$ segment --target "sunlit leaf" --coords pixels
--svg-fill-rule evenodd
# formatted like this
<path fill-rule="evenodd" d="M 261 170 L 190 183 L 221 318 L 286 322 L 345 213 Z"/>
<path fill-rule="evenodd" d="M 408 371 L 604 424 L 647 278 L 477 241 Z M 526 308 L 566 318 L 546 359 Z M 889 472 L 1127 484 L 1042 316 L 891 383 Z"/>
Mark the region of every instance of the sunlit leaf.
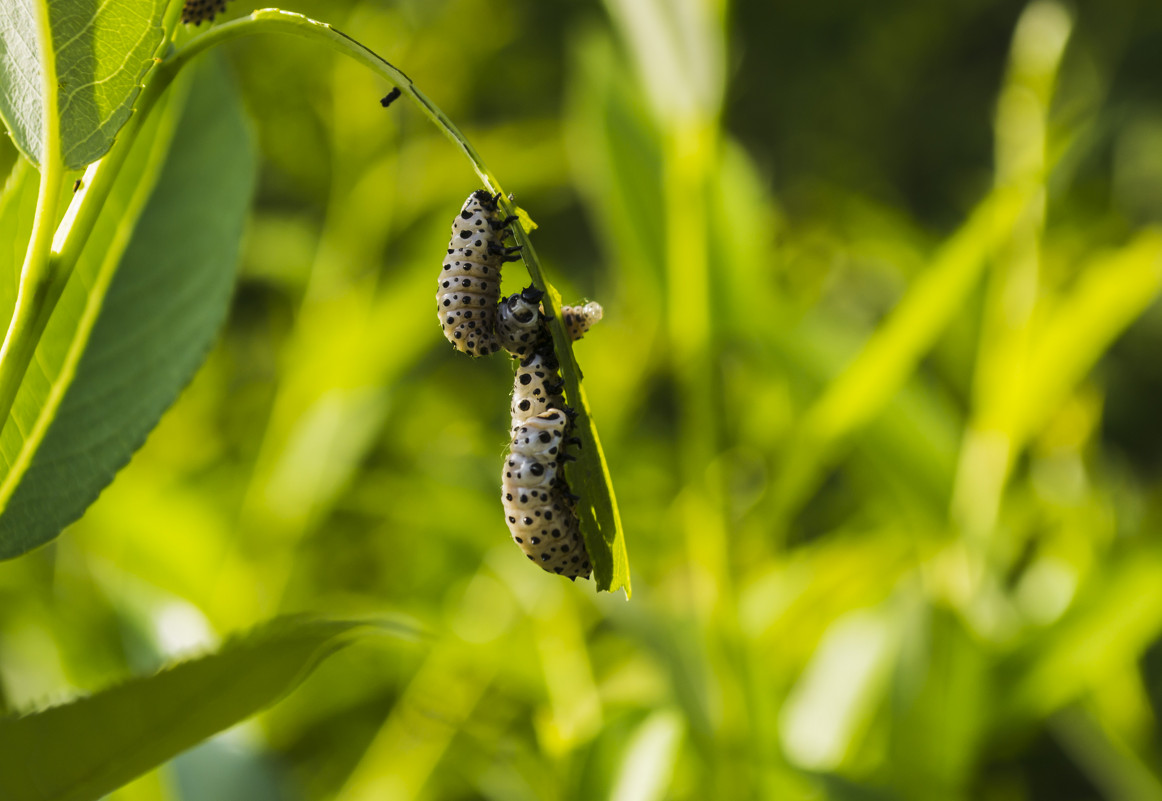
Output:
<path fill-rule="evenodd" d="M 178 664 L 152 676 L 143 677 L 58 707 L 20 717 L 0 719 L 0 796 L 7 801 L 87 801 L 102 796 L 206 738 L 241 721 L 274 702 L 300 684 L 321 661 L 351 641 L 361 623 L 284 618 L 230 641 L 216 653 Z"/>
<path fill-rule="evenodd" d="M 110 148 L 118 130 L 128 118 L 143 79 L 163 38 L 162 18 L 167 4 L 164 0 L 121 0 L 96 4 L 79 0 L 10 0 L 0 18 L 0 116 L 24 155 L 40 165 L 45 147 L 43 78 L 48 57 L 56 79 L 56 102 L 60 120 L 60 153 L 54 155 L 69 169 L 79 169 L 101 157 Z M 53 53 L 42 54 L 38 36 L 37 5 L 46 3 Z"/>
<path fill-rule="evenodd" d="M 1012 714 L 1023 716 L 1043 716 L 1065 706 L 1121 668 L 1134 665 L 1141 654 L 1162 633 L 1162 583 L 1157 579 L 1162 571 L 1162 555 L 1157 548 L 1139 548 L 1132 557 L 1112 560 L 1102 575 L 1098 576 L 1063 622 L 1041 637 L 1028 640 L 1011 661 L 1010 669 L 1016 676 L 1010 698 L 1000 705 Z"/>
<path fill-rule="evenodd" d="M 0 558 L 9 558 L 54 538 L 64 526 L 78 518 L 136 450 L 199 365 L 224 319 L 233 283 L 243 225 L 253 186 L 255 162 L 246 126 L 231 83 L 219 68 L 201 72 L 184 103 L 173 102 L 138 140 L 50 322 L 0 439 L 3 479 L 0 483 Z"/>
<path fill-rule="evenodd" d="M 544 302 L 547 310 L 551 304 L 553 317 L 550 324 L 561 365 L 567 401 L 575 412 L 574 431 L 582 443 L 569 475 L 573 491 L 581 497 L 578 506 L 582 531 L 593 569 L 593 578 L 598 590 L 613 591 L 624 588 L 627 598 L 631 595 L 628 558 L 620 517 L 608 467 L 584 389 L 581 371 L 573 355 L 568 336 L 561 322 L 561 299 L 557 290 L 547 283 L 530 264 L 535 281 L 546 290 Z"/>

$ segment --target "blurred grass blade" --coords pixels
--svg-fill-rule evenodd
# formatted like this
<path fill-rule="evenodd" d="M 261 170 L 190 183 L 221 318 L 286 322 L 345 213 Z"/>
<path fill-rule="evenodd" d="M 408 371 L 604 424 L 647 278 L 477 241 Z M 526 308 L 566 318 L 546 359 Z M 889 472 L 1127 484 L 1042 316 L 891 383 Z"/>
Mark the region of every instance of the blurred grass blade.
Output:
<path fill-rule="evenodd" d="M 912 373 L 919 361 L 956 314 L 961 311 L 966 297 L 973 288 L 992 249 L 1007 235 L 1025 205 L 1026 197 L 1016 192 L 996 192 L 982 202 L 962 228 L 940 248 L 929 269 L 918 279 L 885 322 L 868 341 L 858 358 L 834 381 L 807 415 L 806 426 L 818 443 L 830 443 L 851 433 L 881 411 Z"/>
<path fill-rule="evenodd" d="M 653 714 L 639 726 L 627 749 L 611 795 L 611 801 L 656 801 L 665 797 L 671 781 L 680 748 L 683 731 L 682 718 L 673 711 L 663 710 Z"/>
<path fill-rule="evenodd" d="M 893 622 L 884 611 L 860 611 L 849 612 L 830 627 L 800 679 L 789 695 L 780 714 L 779 731 L 784 748 L 792 761 L 801 767 L 825 771 L 839 767 L 855 745 L 882 700 L 891 668 L 896 658 L 897 638 Z"/>
<path fill-rule="evenodd" d="M 1142 233 L 1120 251 L 1094 259 L 1085 269 L 1072 292 L 1057 305 L 1048 321 L 1034 337 L 1030 352 L 1027 383 L 1020 399 L 1019 432 L 1026 437 L 1057 408 L 1064 397 L 1092 368 L 1119 335 L 1153 303 L 1162 288 L 1162 231 L 1150 230 Z"/>
<path fill-rule="evenodd" d="M 973 766 L 972 755 L 986 736 L 991 685 L 990 665 L 983 650 L 952 612 L 913 595 L 914 610 L 905 620 L 900 657 L 895 674 L 891 703 L 890 752 L 893 763 L 909 768 L 899 771 L 896 787 L 907 798 L 955 798 L 971 781 Z"/>
<path fill-rule="evenodd" d="M 1162 572 L 1162 552 L 1153 547 L 1137 549 L 1132 557 L 1122 558 L 1110 564 L 1105 573 L 1095 579 L 1067 617 L 1043 637 L 1028 641 L 1016 655 L 1008 668 L 1018 676 L 1011 691 L 1013 697 L 998 705 L 1023 718 L 1041 718 L 1077 699 L 1090 688 L 1098 686 L 1118 669 L 1134 665 L 1140 656 L 1162 633 L 1162 583 L 1157 579 Z"/>
<path fill-rule="evenodd" d="M 184 107 L 174 97 L 168 108 L 155 114 L 136 144 L 44 334 L 0 440 L 5 469 L 0 484 L 0 558 L 10 558 L 50 540 L 81 514 L 132 455 L 201 363 L 227 312 L 255 170 L 255 158 L 236 92 L 220 66 L 199 69 Z"/>
<path fill-rule="evenodd" d="M 419 669 L 336 796 L 347 801 L 374 801 L 418 798 L 454 740 L 462 731 L 491 684 L 498 666 L 499 650 L 466 651 L 464 641 L 448 636 L 437 643 Z"/>
<path fill-rule="evenodd" d="M 1053 0 L 1034 0 L 1024 9 L 1014 32 L 1006 81 L 999 96 L 994 121 L 995 179 L 998 186 L 1025 188 L 1032 199 L 1028 212 L 1017 221 L 993 264 L 985 292 L 972 387 L 973 412 L 963 439 L 949 516 L 970 540 L 984 541 L 995 526 L 1013 462 L 1020 448 L 1017 411 L 1028 388 L 1027 375 L 1030 342 L 1035 328 L 1041 280 L 1044 231 L 1047 208 L 1046 181 L 1052 168 L 1047 147 L 1053 93 L 1061 60 L 1072 29 L 1072 20 L 1065 8 Z"/>
<path fill-rule="evenodd" d="M 227 642 L 218 652 L 176 665 L 152 676 L 140 678 L 67 704 L 22 717 L 0 719 L 0 797 L 6 801 L 89 801 L 104 795 L 217 732 L 227 729 L 271 704 L 298 686 L 322 660 L 349 643 L 363 623 L 285 618 Z"/>
<path fill-rule="evenodd" d="M 813 490 L 827 463 L 830 449 L 874 418 L 903 386 L 939 336 L 962 309 L 966 298 L 976 284 L 993 249 L 1007 236 L 1029 202 L 1023 192 L 996 190 L 981 203 L 963 226 L 939 249 L 930 268 L 918 279 L 880 328 L 873 334 L 859 355 L 829 386 L 805 416 L 801 431 L 789 455 L 777 489 L 782 509 L 792 509 Z"/>
<path fill-rule="evenodd" d="M 52 154 L 69 169 L 80 169 L 104 155 L 132 111 L 132 103 L 164 37 L 162 22 L 167 0 L 122 0 L 97 4 L 80 0 L 8 0 L 0 19 L 0 116 L 18 148 L 35 164 L 40 164 L 45 143 L 43 116 L 45 99 L 42 85 L 45 55 L 39 51 L 36 4 L 47 4 L 57 86 L 56 102 L 60 119 L 60 154 Z"/>
<path fill-rule="evenodd" d="M 721 11 L 714 3 L 692 2 L 671 3 L 660 0 L 608 0 L 605 4 L 611 18 L 626 41 L 626 50 L 634 57 L 639 80 L 658 120 L 679 123 L 697 117 L 705 117 L 718 113 L 725 90 L 725 49 Z"/>
<path fill-rule="evenodd" d="M 1101 792 L 1103 798 L 1113 801 L 1162 801 L 1162 782 L 1152 769 L 1151 762 L 1135 753 L 1133 747 L 1082 706 L 1074 706 L 1055 714 L 1049 721 L 1049 726 L 1056 740 Z"/>

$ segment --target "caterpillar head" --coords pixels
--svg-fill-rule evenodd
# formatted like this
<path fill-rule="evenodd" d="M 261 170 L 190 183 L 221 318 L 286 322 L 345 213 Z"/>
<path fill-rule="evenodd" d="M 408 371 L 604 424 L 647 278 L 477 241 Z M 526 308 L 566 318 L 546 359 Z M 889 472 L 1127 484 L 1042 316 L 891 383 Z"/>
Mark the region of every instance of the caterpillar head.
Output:
<path fill-rule="evenodd" d="M 544 293 L 531 286 L 521 292 L 512 295 L 502 300 L 502 316 L 524 326 L 532 325 L 537 321 L 540 315 L 539 302 Z"/>

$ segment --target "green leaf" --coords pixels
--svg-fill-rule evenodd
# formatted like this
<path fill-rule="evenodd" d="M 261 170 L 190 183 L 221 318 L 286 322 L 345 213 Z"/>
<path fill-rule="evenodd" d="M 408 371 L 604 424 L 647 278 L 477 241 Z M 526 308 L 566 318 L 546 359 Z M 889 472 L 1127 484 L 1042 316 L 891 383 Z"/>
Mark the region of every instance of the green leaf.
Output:
<path fill-rule="evenodd" d="M 573 354 L 571 340 L 563 325 L 561 312 L 562 300 L 560 294 L 544 277 L 544 271 L 526 232 L 520 225 L 513 225 L 512 230 L 534 284 L 545 292 L 543 301 L 557 357 L 561 365 L 566 400 L 575 414 L 573 432 L 582 442 L 568 475 L 572 491 L 581 497 L 577 505 L 581 529 L 593 570 L 593 579 L 598 591 L 624 590 L 628 599 L 632 593 L 625 540 L 611 477 L 582 382 L 582 373 Z M 515 214 L 517 210 L 502 193 L 501 204 L 507 214 Z M 461 135 L 456 131 L 453 138 Z"/>
<path fill-rule="evenodd" d="M 244 219 L 253 188 L 255 159 L 235 89 L 219 67 L 200 70 L 184 103 L 176 96 L 148 122 L 124 167 L 47 328 L 0 439 L 0 558 L 11 558 L 54 538 L 65 526 L 79 517 L 131 456 L 199 366 L 226 314 L 239 253 Z"/>
<path fill-rule="evenodd" d="M 230 727 L 270 705 L 297 687 L 321 661 L 349 643 L 363 625 L 355 622 L 283 618 L 226 643 L 218 652 L 176 665 L 154 675 L 139 678 L 64 705 L 22 717 L 0 719 L 0 797 L 8 801 L 88 801 L 104 795 L 212 735 Z"/>
<path fill-rule="evenodd" d="M 1043 717 L 1067 705 L 1110 679 L 1120 669 L 1131 669 L 1162 632 L 1162 583 L 1157 579 L 1162 573 L 1162 551 L 1153 544 L 1144 544 L 1133 551 L 1110 559 L 1103 573 L 1094 576 L 1091 584 L 1083 589 L 1076 603 L 1062 622 L 1038 637 L 1029 638 L 1009 661 L 1001 675 L 1015 677 L 1008 691 L 1011 697 L 997 704 L 1015 717 L 1017 725 Z"/>
<path fill-rule="evenodd" d="M 44 130 L 45 72 L 55 73 L 56 84 L 55 99 L 60 121 L 60 154 L 54 154 L 68 169 L 79 169 L 105 155 L 132 110 L 132 103 L 164 37 L 162 21 L 166 0 L 125 0 L 97 3 L 74 0 L 9 0 L 0 19 L 0 115 L 19 149 L 35 164 L 43 164 L 46 135 Z M 37 3 L 47 2 L 52 54 L 42 53 L 38 34 Z"/>
<path fill-rule="evenodd" d="M 575 412 L 574 433 L 581 439 L 582 447 L 576 451 L 577 460 L 571 466 L 569 477 L 573 491 L 581 497 L 578 507 L 582 532 L 593 569 L 593 578 L 598 590 L 613 591 L 624 589 L 627 598 L 631 596 L 628 556 L 611 477 L 582 382 L 582 373 L 575 359 L 561 320 L 561 299 L 557 290 L 545 281 L 538 271 L 533 274 L 533 262 L 529 261 L 530 271 L 546 289 L 545 303 L 552 305 L 552 319 L 550 323 L 565 385 L 566 398 Z"/>

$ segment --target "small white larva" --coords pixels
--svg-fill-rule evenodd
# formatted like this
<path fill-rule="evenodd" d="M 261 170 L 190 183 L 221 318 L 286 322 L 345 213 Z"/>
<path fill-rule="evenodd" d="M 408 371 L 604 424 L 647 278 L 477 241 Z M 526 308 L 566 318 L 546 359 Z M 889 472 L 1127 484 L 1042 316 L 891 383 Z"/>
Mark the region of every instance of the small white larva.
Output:
<path fill-rule="evenodd" d="M 562 306 L 562 318 L 571 341 L 576 341 L 582 338 L 592 325 L 600 321 L 603 316 L 603 309 L 601 305 L 593 300 L 581 306 Z"/>

